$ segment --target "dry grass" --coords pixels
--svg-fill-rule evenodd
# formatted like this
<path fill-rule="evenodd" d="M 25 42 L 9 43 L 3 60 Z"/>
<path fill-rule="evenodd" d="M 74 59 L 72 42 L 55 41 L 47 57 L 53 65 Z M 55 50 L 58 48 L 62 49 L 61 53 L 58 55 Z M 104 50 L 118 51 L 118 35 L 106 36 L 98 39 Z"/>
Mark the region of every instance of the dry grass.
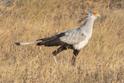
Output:
<path fill-rule="evenodd" d="M 69 0 L 13 0 L 6 5 L 6 3 L 3 4 L 2 0 L 0 3 L 0 83 L 124 83 L 124 17 L 123 0 L 114 0 L 111 3 L 107 0 Z M 93 36 L 89 43 L 81 52 L 78 57 L 76 67 L 71 66 L 70 61 L 72 53 L 71 49 L 59 54 L 58 59 L 61 63 L 59 64 L 55 64 L 51 55 L 51 52 L 56 49 L 56 47 L 52 48 L 42 47 L 30 46 L 26 46 L 18 47 L 14 45 L 14 41 L 28 41 L 49 36 L 58 32 L 69 29 L 72 27 L 76 27 L 80 25 L 79 20 L 84 16 L 84 12 L 89 6 L 100 11 L 102 18 L 97 20 L 94 26 Z M 119 8 L 117 3 L 120 3 Z M 88 3 L 87 1 L 92 1 Z"/>

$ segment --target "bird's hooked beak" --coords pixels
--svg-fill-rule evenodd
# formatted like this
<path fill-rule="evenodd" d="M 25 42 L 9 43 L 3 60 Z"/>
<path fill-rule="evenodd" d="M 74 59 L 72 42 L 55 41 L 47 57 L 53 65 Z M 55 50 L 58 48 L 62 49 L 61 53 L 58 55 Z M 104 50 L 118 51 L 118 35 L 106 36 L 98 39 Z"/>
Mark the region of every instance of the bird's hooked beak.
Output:
<path fill-rule="evenodd" d="M 102 16 L 99 14 L 95 15 L 100 18 Z"/>
<path fill-rule="evenodd" d="M 102 16 L 97 12 L 93 12 L 93 15 L 100 18 Z"/>

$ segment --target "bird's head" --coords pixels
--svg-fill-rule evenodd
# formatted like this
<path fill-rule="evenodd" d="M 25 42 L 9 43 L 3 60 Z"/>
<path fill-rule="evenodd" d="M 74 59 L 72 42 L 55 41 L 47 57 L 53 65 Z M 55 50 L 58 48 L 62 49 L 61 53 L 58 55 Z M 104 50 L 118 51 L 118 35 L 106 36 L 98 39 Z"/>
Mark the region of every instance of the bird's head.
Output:
<path fill-rule="evenodd" d="M 90 8 L 88 11 L 88 17 L 90 17 L 96 19 L 99 17 L 101 17 L 99 13 L 97 12 L 99 11 L 92 11 Z"/>

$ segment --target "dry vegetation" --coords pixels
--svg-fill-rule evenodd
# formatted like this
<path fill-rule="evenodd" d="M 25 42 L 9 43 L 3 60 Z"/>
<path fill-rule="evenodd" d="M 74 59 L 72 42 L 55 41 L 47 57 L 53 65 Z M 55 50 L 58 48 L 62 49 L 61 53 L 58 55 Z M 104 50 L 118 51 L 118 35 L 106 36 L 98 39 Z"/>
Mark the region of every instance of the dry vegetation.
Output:
<path fill-rule="evenodd" d="M 124 83 L 124 0 L 1 0 L 0 3 L 0 83 Z M 51 55 L 51 52 L 56 49 L 56 47 L 52 48 L 42 47 L 37 47 L 33 45 L 27 46 L 18 47 L 13 43 L 16 41 L 27 41 L 34 40 L 40 38 L 47 37 L 58 32 L 69 29 L 72 27 L 76 27 L 82 24 L 78 21 L 85 16 L 85 10 L 89 7 L 98 10 L 101 14 L 102 17 L 95 22 L 93 36 L 88 45 L 82 50 L 77 59 L 77 63 L 74 68 L 70 63 L 72 52 L 71 50 L 65 51 L 57 57 L 61 64 L 55 64 Z"/>

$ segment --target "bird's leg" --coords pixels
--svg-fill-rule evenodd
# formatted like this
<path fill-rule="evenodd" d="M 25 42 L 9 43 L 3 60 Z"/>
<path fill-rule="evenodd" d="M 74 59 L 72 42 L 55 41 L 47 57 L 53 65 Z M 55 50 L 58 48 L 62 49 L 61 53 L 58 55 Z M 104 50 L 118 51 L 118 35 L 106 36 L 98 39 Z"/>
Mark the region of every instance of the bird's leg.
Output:
<path fill-rule="evenodd" d="M 53 51 L 52 55 L 53 53 L 53 57 L 56 64 L 57 62 L 56 55 L 61 52 L 67 49 L 64 45 L 62 46 L 60 46 L 57 50 Z"/>
<path fill-rule="evenodd" d="M 64 46 L 60 46 L 57 50 L 53 51 L 52 55 L 53 54 L 55 56 L 59 53 L 67 49 L 68 48 Z"/>
<path fill-rule="evenodd" d="M 75 50 L 74 48 L 73 52 L 72 63 L 72 65 L 75 65 L 77 55 L 79 54 L 80 50 Z"/>

